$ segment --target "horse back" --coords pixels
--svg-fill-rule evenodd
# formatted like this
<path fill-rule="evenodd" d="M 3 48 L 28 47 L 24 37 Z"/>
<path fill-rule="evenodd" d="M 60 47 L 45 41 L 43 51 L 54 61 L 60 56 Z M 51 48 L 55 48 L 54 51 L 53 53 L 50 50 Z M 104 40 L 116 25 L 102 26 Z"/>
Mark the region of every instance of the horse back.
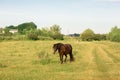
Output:
<path fill-rule="evenodd" d="M 64 44 L 66 47 L 71 48 L 72 48 L 71 44 Z"/>
<path fill-rule="evenodd" d="M 60 44 L 58 50 L 59 53 L 67 53 L 65 54 L 70 53 L 72 52 L 72 46 L 69 44 Z"/>
<path fill-rule="evenodd" d="M 71 44 L 64 44 L 65 48 L 67 52 L 71 52 L 72 50 L 72 48 Z"/>

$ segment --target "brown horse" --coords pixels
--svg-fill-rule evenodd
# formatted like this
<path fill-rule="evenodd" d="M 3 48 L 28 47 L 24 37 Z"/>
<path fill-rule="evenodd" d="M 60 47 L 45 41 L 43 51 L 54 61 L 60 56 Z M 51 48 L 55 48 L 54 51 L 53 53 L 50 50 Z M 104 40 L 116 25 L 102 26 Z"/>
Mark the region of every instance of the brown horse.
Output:
<path fill-rule="evenodd" d="M 65 54 L 65 60 L 64 60 L 66 63 L 67 55 L 68 53 L 70 57 L 70 61 L 74 61 L 73 55 L 72 52 L 72 46 L 69 44 L 57 43 L 53 45 L 54 55 L 57 50 L 58 50 L 60 58 L 61 64 L 63 63 L 63 57 Z"/>

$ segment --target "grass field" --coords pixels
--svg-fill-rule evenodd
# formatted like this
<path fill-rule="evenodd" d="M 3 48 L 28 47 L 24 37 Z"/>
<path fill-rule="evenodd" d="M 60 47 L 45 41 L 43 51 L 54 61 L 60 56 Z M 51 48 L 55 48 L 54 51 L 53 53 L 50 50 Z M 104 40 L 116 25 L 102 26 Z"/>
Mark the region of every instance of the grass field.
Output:
<path fill-rule="evenodd" d="M 0 80 L 120 80 L 120 43 L 116 43 L 107 41 L 93 42 L 79 42 L 75 40 L 65 40 L 63 41 L 6 41 L 0 42 Z M 75 61 L 71 63 L 69 61 L 69 56 L 67 63 L 61 64 L 60 65 L 59 56 L 57 52 L 54 56 L 52 53 L 53 53 L 52 48 L 53 44 L 58 42 L 66 43 L 70 43 L 73 47 L 73 52 L 75 59 Z"/>

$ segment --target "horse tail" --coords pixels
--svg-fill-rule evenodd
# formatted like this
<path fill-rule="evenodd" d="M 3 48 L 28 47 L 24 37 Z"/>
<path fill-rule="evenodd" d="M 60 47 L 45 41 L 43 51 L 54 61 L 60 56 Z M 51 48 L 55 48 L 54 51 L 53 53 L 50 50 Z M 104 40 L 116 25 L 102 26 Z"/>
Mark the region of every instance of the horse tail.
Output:
<path fill-rule="evenodd" d="M 70 61 L 74 61 L 74 58 L 72 52 L 72 46 L 70 44 L 71 49 L 70 54 Z"/>
<path fill-rule="evenodd" d="M 74 58 L 72 53 L 70 53 L 70 61 L 74 61 Z"/>

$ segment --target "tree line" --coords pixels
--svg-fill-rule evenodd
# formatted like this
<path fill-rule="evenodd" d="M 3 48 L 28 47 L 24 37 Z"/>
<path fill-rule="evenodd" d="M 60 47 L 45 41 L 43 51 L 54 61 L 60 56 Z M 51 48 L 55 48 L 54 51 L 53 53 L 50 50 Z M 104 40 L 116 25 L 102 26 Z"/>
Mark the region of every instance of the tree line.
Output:
<path fill-rule="evenodd" d="M 95 40 L 95 41 L 108 40 L 109 39 L 109 35 L 108 37 L 109 34 L 95 34 L 93 30 L 89 29 L 86 29 L 83 33 L 81 33 L 80 37 L 82 41 L 91 41 Z"/>
<path fill-rule="evenodd" d="M 1 33 L 0 39 L 2 40 L 7 39 L 8 36 L 9 38 L 10 39 L 15 37 L 13 36 L 17 36 L 18 37 L 19 36 L 19 39 L 25 39 L 26 37 L 26 39 L 35 40 L 44 39 L 42 40 L 46 39 L 50 39 L 57 40 L 55 39 L 61 40 L 65 39 L 63 37 L 63 33 L 62 35 L 60 26 L 55 24 L 55 25 L 50 26 L 50 28 L 44 27 L 41 29 L 37 29 L 37 25 L 36 24 L 32 22 L 27 22 L 29 23 L 24 23 L 20 24 L 17 26 L 12 25 L 8 26 L 7 25 L 4 29 L 4 33 L 2 35 Z M 18 32 L 13 34 L 13 33 L 10 32 L 11 28 L 13 30 L 17 29 L 15 30 L 18 30 Z M 23 37 L 21 38 L 20 37 L 21 35 Z"/>
<path fill-rule="evenodd" d="M 48 28 L 49 27 L 44 27 L 40 29 L 37 29 L 37 25 L 36 24 L 32 22 L 27 22 L 29 23 L 24 23 L 20 24 L 17 26 L 9 25 L 11 26 L 6 26 L 4 29 L 4 33 L 2 34 L 1 35 L 2 31 L 0 27 L 0 40 L 2 40 L 9 39 L 7 40 L 14 39 L 20 40 L 23 39 L 38 40 L 64 40 L 64 36 L 66 36 L 61 33 L 61 28 L 60 26 L 55 24 L 56 25 L 53 25 Z M 76 39 L 79 39 L 83 41 L 95 41 L 108 40 L 118 42 L 120 42 L 120 28 L 119 28 L 116 26 L 110 29 L 112 30 L 107 34 L 98 34 L 94 33 L 94 31 L 90 29 L 87 29 L 80 34 L 76 34 L 76 33 L 72 35 L 71 33 L 69 36 L 73 37 L 77 36 L 75 37 L 79 37 Z M 11 29 L 17 29 L 18 31 L 18 32 L 13 34 L 13 33 L 10 32 Z"/>
<path fill-rule="evenodd" d="M 120 42 L 120 27 L 119 29 L 116 25 L 115 28 L 114 26 L 108 34 L 95 34 L 93 30 L 89 29 L 87 29 L 82 33 L 81 33 L 80 37 L 82 41 L 93 41 L 93 40 L 97 41 L 104 40 L 108 40 L 116 42 Z"/>

